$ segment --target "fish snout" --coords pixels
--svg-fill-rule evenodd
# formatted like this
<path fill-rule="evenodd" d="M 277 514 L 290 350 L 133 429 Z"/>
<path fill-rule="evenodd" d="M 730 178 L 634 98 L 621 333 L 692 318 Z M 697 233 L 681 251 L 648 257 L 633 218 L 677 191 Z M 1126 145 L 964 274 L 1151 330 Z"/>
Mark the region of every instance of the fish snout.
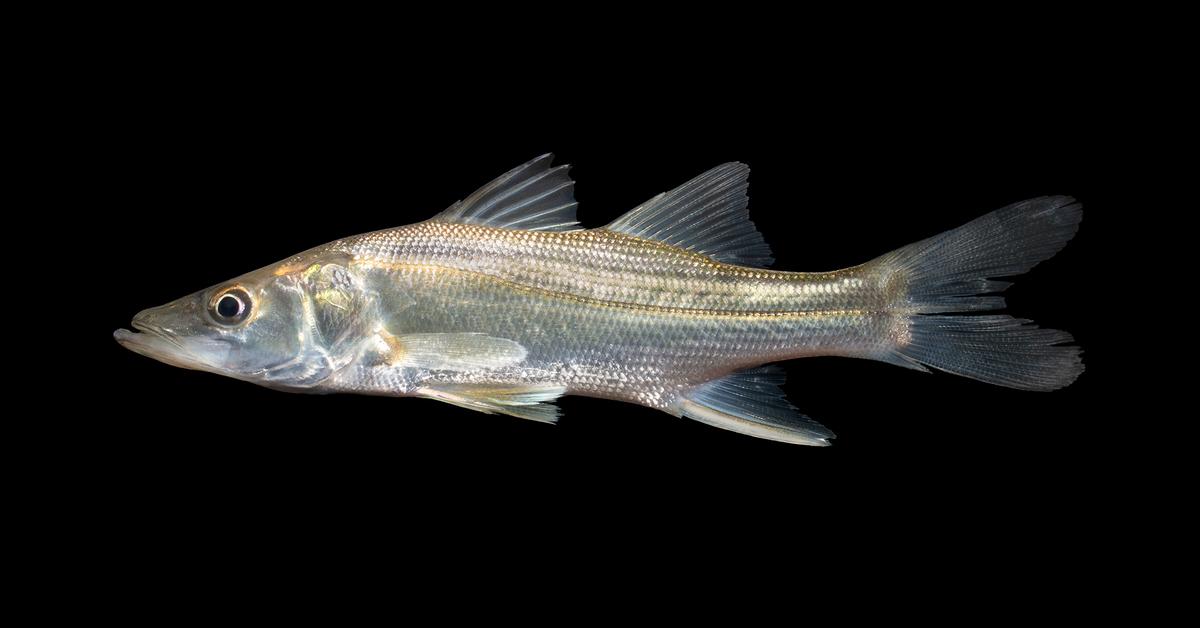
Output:
<path fill-rule="evenodd" d="M 157 347 L 161 350 L 169 345 L 179 347 L 178 339 L 179 335 L 172 325 L 173 303 L 162 306 L 148 308 L 137 313 L 131 320 L 131 327 L 138 331 L 134 332 L 123 329 L 118 330 L 113 334 L 119 343 L 140 353 L 146 353 L 148 349 Z"/>
<path fill-rule="evenodd" d="M 219 371 L 229 352 L 229 346 L 210 337 L 202 321 L 195 319 L 198 309 L 193 298 L 185 298 L 161 306 L 148 308 L 137 313 L 131 320 L 131 325 L 137 332 L 121 329 L 114 331 L 114 337 L 124 348 L 174 366 L 193 369 Z"/>
<path fill-rule="evenodd" d="M 131 320 L 131 326 L 138 331 L 154 333 L 165 336 L 173 334 L 171 328 L 161 323 L 167 318 L 163 316 L 161 310 L 168 306 L 161 306 L 143 310 L 137 313 Z"/>
<path fill-rule="evenodd" d="M 131 322 L 132 327 L 140 331 L 149 332 L 166 337 L 174 337 L 188 334 L 190 328 L 196 326 L 196 309 L 194 297 L 186 297 L 160 306 L 145 309 L 137 313 L 133 318 Z"/>

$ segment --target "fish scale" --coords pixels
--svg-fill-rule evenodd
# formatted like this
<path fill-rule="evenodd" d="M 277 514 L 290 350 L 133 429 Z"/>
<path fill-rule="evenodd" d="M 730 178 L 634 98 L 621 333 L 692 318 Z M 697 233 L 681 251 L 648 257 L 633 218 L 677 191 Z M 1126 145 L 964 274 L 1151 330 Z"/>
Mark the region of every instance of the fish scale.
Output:
<path fill-rule="evenodd" d="M 821 274 L 767 270 L 772 254 L 748 216 L 746 165 L 727 163 L 643 204 L 602 228 L 584 230 L 576 220 L 572 180 L 547 154 L 514 169 L 425 222 L 337 240 L 135 316 L 133 324 L 141 333 L 117 329 L 115 338 L 131 350 L 176 366 L 208 371 L 287 391 L 427 397 L 473 410 L 552 423 L 558 416 L 553 400 L 567 393 L 627 401 L 744 434 L 794 444 L 827 445 L 834 432 L 798 412 L 781 393 L 782 373 L 767 363 L 812 356 L 844 356 L 878 360 L 922 371 L 930 367 L 994 384 L 1029 390 L 1052 390 L 1069 384 L 1084 371 L 1079 350 L 1065 332 L 1041 329 L 1021 319 L 981 312 L 1004 307 L 1000 277 L 1016 276 L 1056 253 L 1075 234 L 1083 213 L 1070 197 L 1045 197 L 1017 203 L 855 267 Z"/>
<path fill-rule="evenodd" d="M 702 255 L 604 229 L 563 232 L 523 232 L 470 225 L 427 222 L 346 239 L 338 247 L 359 259 L 387 263 L 430 264 L 478 272 L 558 293 L 631 304 L 724 312 L 820 311 L 880 307 L 884 304 L 868 269 L 855 268 L 823 273 L 781 272 L 722 264 Z"/>
<path fill-rule="evenodd" d="M 381 293 L 402 294 L 403 303 L 383 302 L 381 311 L 388 313 L 383 325 L 395 334 L 480 332 L 494 337 L 517 338 L 529 353 L 519 365 L 474 372 L 433 373 L 427 376 L 457 383 L 524 385 L 530 383 L 562 385 L 570 393 L 635 401 L 661 409 L 669 409 L 679 391 L 741 367 L 808 354 L 836 354 L 873 351 L 883 337 L 875 328 L 887 324 L 888 314 L 802 312 L 796 315 L 723 312 L 697 309 L 675 309 L 582 299 L 570 294 L 546 292 L 542 287 L 516 284 L 483 273 L 433 265 L 378 263 L 358 260 L 350 267 L 363 278 L 366 286 L 385 286 Z M 348 390 L 384 392 L 395 383 L 390 379 L 381 386 L 368 371 L 366 382 L 358 381 L 359 373 L 340 381 Z M 658 394 L 647 395 L 649 385 L 661 390 Z"/>

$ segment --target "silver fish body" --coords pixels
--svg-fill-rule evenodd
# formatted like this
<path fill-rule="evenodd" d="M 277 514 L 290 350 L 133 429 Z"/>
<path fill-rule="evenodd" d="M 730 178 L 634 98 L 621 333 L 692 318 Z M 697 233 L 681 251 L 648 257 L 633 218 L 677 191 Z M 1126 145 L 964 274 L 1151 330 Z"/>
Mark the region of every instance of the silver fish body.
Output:
<path fill-rule="evenodd" d="M 780 393 L 781 374 L 764 364 L 801 357 L 831 355 L 874 359 L 924 370 L 926 365 L 1001 385 L 1042 390 L 1065 386 L 1082 371 L 1078 347 L 1062 346 L 1071 337 L 1002 315 L 955 316 L 1004 305 L 997 292 L 1007 285 L 987 278 L 1021 273 L 1060 249 L 1075 232 L 1081 213 L 1071 198 L 1049 197 L 1011 206 L 954 230 L 855 267 L 828 273 L 779 272 L 753 266 L 769 263 L 769 250 L 746 216 L 746 167 L 729 163 L 652 200 L 602 229 L 578 229 L 567 171 L 543 156 L 514 170 L 428 221 L 339 240 L 137 316 L 138 334 L 118 329 L 117 339 L 131 349 L 175 365 L 211 371 L 282 389 L 429 397 L 477 410 L 552 422 L 558 414 L 551 400 L 568 393 L 627 401 L 759 437 L 800 444 L 827 445 L 832 432 L 797 412 Z"/>
<path fill-rule="evenodd" d="M 811 355 L 850 355 L 866 357 L 878 352 L 894 318 L 886 308 L 884 290 L 870 273 L 860 269 L 815 275 L 745 268 L 715 262 L 701 255 L 608 231 L 522 232 L 470 225 L 424 223 L 351 239 L 335 247 L 353 255 L 349 266 L 357 283 L 380 297 L 383 326 L 395 333 L 477 333 L 516 340 L 527 352 L 521 362 L 487 370 L 411 372 L 411 387 L 430 381 L 479 384 L 546 384 L 564 387 L 568 393 L 617 399 L 670 410 L 683 390 L 750 366 Z M 395 381 L 377 381 L 371 368 L 346 371 L 333 380 L 347 391 L 395 392 Z"/>

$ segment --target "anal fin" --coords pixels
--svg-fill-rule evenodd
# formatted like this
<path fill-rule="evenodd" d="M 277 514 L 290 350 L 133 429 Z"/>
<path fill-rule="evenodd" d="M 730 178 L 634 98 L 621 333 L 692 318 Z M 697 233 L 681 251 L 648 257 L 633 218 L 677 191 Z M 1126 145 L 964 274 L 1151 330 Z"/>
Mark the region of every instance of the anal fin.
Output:
<path fill-rule="evenodd" d="M 814 420 L 801 414 L 787 401 L 781 388 L 784 381 L 784 372 L 777 367 L 763 367 L 737 372 L 701 385 L 684 395 L 676 407 L 682 415 L 700 422 L 750 436 L 789 443 L 813 446 L 829 446 L 829 440 L 835 437 L 833 432 Z"/>
<path fill-rule="evenodd" d="M 555 423 L 559 415 L 559 408 L 550 402 L 565 394 L 567 388 L 556 385 L 499 385 L 453 384 L 422 387 L 415 391 L 415 395 L 445 402 L 469 409 L 491 414 L 504 414 L 520 418 L 547 423 Z"/>

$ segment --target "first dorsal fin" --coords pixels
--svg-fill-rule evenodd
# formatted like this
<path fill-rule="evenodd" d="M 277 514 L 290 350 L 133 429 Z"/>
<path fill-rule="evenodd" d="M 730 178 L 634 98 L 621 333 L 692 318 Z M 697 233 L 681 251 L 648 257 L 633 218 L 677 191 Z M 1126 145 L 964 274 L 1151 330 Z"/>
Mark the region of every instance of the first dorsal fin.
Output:
<path fill-rule="evenodd" d="M 750 168 L 743 163 L 731 162 L 716 167 L 669 192 L 661 194 L 632 210 L 605 227 L 606 229 L 666 243 L 708 256 L 718 261 L 749 266 L 768 266 L 773 260 L 770 248 L 749 218 L 747 193 Z"/>
<path fill-rule="evenodd" d="M 707 424 L 751 436 L 788 443 L 816 446 L 827 446 L 834 433 L 816 421 L 799 413 L 787 400 L 781 388 L 785 378 L 783 371 L 777 367 L 769 366 L 736 372 L 701 385 L 683 396 L 677 408 L 677 413 Z"/>
<path fill-rule="evenodd" d="M 571 231 L 581 228 L 576 219 L 577 204 L 573 195 L 574 183 L 568 175 L 569 165 L 550 167 L 554 155 L 549 153 L 532 160 L 495 179 L 464 199 L 455 203 L 434 217 L 433 221 L 471 224 L 523 230 L 558 231 Z"/>

